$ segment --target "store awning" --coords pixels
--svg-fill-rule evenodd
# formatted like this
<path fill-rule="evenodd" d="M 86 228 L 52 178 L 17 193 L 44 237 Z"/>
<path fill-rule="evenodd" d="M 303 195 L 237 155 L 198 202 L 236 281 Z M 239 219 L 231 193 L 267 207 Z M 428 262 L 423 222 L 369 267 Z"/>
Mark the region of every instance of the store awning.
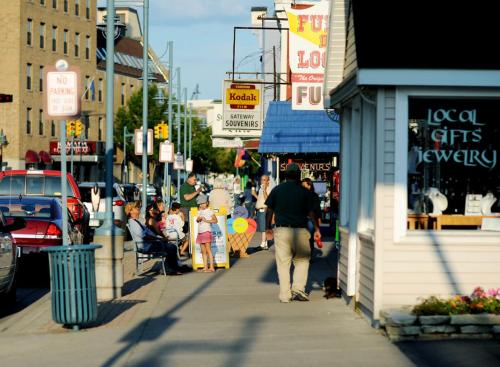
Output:
<path fill-rule="evenodd" d="M 40 162 L 40 158 L 38 154 L 35 151 L 31 150 L 27 150 L 25 154 L 25 160 L 26 164 L 35 164 Z"/>
<path fill-rule="evenodd" d="M 38 154 L 42 162 L 46 164 L 51 164 L 52 162 L 52 158 L 50 154 L 48 152 L 44 151 L 40 151 Z"/>
<path fill-rule="evenodd" d="M 338 153 L 340 148 L 340 128 L 339 123 L 331 120 L 325 111 L 292 110 L 290 102 L 275 101 L 270 103 L 268 109 L 260 142 L 259 153 Z"/>

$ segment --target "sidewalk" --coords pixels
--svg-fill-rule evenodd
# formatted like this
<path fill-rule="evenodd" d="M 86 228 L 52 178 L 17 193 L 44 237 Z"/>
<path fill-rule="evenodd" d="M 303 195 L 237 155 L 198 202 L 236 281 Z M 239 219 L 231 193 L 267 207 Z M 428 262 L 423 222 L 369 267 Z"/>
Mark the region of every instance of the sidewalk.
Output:
<path fill-rule="evenodd" d="M 279 303 L 273 250 L 256 252 L 246 259 L 236 259 L 229 270 L 220 269 L 213 273 L 191 273 L 181 276 L 165 277 L 157 272 L 135 278 L 132 273 L 134 266 L 132 252 L 126 255 L 126 278 L 125 295 L 121 299 L 100 305 L 98 325 L 78 332 L 67 330 L 51 321 L 50 294 L 45 295 L 34 304 L 20 312 L 0 320 L 0 363 L 4 366 L 183 366 L 302 366 L 409 366 L 413 364 L 400 350 L 349 308 L 339 299 L 326 300 L 321 289 L 322 281 L 335 273 L 329 260 L 333 257 L 331 243 L 325 243 L 324 253 L 330 255 L 315 259 L 310 271 L 311 302 L 294 302 L 286 304 Z"/>

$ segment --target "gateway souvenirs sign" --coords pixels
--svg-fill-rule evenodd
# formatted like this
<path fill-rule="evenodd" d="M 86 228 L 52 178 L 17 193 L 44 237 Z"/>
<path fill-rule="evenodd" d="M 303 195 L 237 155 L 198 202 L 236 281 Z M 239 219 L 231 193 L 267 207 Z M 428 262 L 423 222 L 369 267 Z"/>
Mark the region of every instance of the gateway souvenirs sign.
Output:
<path fill-rule="evenodd" d="M 292 75 L 292 109 L 297 110 L 323 110 L 323 85 L 326 56 L 327 36 L 329 20 L 329 1 L 322 1 L 316 5 L 303 9 L 287 9 L 287 14 L 289 22 L 290 35 L 289 48 L 289 62 Z"/>
<path fill-rule="evenodd" d="M 262 84 L 253 84 L 252 82 L 238 83 L 234 83 L 230 80 L 224 80 L 223 103 L 223 107 L 222 130 L 226 132 L 233 137 L 241 136 L 254 137 L 259 137 L 262 131 L 263 123 L 262 92 Z"/>

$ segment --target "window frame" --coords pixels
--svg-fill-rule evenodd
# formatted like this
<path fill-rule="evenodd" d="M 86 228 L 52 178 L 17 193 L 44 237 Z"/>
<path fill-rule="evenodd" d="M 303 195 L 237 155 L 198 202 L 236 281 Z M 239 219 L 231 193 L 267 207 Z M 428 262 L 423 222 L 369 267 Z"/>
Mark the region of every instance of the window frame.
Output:
<path fill-rule="evenodd" d="M 27 107 L 26 110 L 26 134 L 28 135 L 32 135 L 32 130 L 31 115 L 32 109 L 31 107 Z"/>
<path fill-rule="evenodd" d="M 44 120 L 43 109 L 39 109 L 39 121 L 38 132 L 40 136 L 44 136 Z"/>
<path fill-rule="evenodd" d="M 44 67 L 45 66 L 41 65 L 39 67 L 39 92 L 43 92 L 44 88 Z"/>
<path fill-rule="evenodd" d="M 69 31 L 66 29 L 64 29 L 63 32 L 63 53 L 64 55 L 68 55 L 69 47 Z"/>
<path fill-rule="evenodd" d="M 33 46 L 33 20 L 29 18 L 27 19 L 26 42 L 27 46 Z"/>
<path fill-rule="evenodd" d="M 52 52 L 57 52 L 57 43 L 58 27 L 56 26 L 52 26 L 52 41 L 51 48 Z"/>
<path fill-rule="evenodd" d="M 75 32 L 74 37 L 74 56 L 75 58 L 79 58 L 80 56 L 80 34 L 79 32 Z"/>
<path fill-rule="evenodd" d="M 33 66 L 31 63 L 27 63 L 26 66 L 26 89 L 28 90 L 32 90 L 32 76 Z"/>

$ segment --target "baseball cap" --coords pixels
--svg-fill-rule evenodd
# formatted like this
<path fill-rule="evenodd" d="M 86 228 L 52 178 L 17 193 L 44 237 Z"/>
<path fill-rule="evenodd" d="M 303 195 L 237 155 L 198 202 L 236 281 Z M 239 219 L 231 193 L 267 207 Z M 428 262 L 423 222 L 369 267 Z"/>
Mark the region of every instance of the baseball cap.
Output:
<path fill-rule="evenodd" d="M 198 205 L 204 203 L 208 202 L 208 199 L 206 195 L 201 193 L 197 196 L 196 201 L 196 202 Z"/>

